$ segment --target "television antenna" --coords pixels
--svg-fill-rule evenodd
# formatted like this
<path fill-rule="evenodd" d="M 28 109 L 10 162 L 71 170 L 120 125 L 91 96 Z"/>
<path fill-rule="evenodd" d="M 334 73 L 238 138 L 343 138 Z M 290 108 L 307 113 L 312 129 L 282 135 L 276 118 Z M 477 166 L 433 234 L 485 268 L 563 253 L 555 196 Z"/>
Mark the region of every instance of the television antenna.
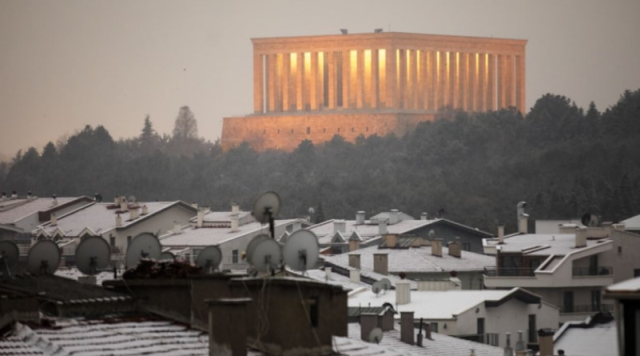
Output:
<path fill-rule="evenodd" d="M 279 243 L 272 239 L 266 239 L 261 241 L 256 245 L 249 261 L 257 271 L 266 272 L 270 271 L 273 273 L 281 262 L 282 258 L 282 249 Z"/>
<path fill-rule="evenodd" d="M 18 262 L 19 256 L 19 249 L 13 241 L 5 240 L 0 242 L 0 269 L 2 272 L 3 278 L 6 279 L 11 277 L 11 271 L 14 269 Z"/>
<path fill-rule="evenodd" d="M 387 278 L 383 278 L 378 282 L 380 283 L 383 290 L 386 294 L 386 291 L 391 289 L 392 285 L 389 279 Z"/>
<path fill-rule="evenodd" d="M 264 234 L 260 234 L 252 239 L 249 243 L 246 249 L 246 256 L 247 261 L 251 261 L 253 253 L 258 244 L 265 240 L 269 240 L 270 238 L 268 235 Z"/>
<path fill-rule="evenodd" d="M 271 238 L 274 239 L 274 218 L 278 215 L 280 208 L 280 199 L 279 195 L 275 192 L 271 191 L 267 191 L 260 196 L 256 201 L 252 210 L 252 214 L 256 220 L 263 224 L 269 224 L 269 229 Z"/>
<path fill-rule="evenodd" d="M 222 259 L 222 252 L 218 246 L 213 245 L 205 248 L 198 254 L 196 261 L 196 265 L 200 267 L 204 268 L 206 273 L 211 273 L 217 269 Z"/>
<path fill-rule="evenodd" d="M 379 344 L 381 341 L 383 337 L 383 330 L 382 332 L 381 328 L 375 328 L 369 333 L 368 340 L 369 342 Z"/>
<path fill-rule="evenodd" d="M 75 256 L 76 265 L 81 272 L 86 275 L 95 275 L 102 271 L 108 270 L 110 259 L 110 248 L 106 240 L 101 237 L 95 236 L 89 237 L 82 240 L 76 249 Z"/>
<path fill-rule="evenodd" d="M 372 292 L 378 296 L 379 293 L 383 290 L 383 286 L 381 282 L 379 281 L 378 281 L 374 283 L 373 284 L 371 288 Z"/>
<path fill-rule="evenodd" d="M 36 243 L 29 251 L 27 259 L 27 272 L 36 275 L 44 275 L 53 274 L 57 269 L 60 263 L 60 250 L 57 244 L 50 240 L 41 240 Z"/>
<path fill-rule="evenodd" d="M 125 261 L 127 266 L 130 268 L 136 266 L 142 258 L 158 259 L 161 254 L 161 246 L 157 238 L 150 233 L 143 233 L 138 235 L 132 240 L 127 249 Z"/>
<path fill-rule="evenodd" d="M 308 230 L 298 230 L 289 237 L 283 248 L 283 255 L 285 263 L 291 268 L 298 271 L 305 271 L 314 267 L 318 259 L 319 253 L 319 249 L 317 237 L 314 233 Z"/>

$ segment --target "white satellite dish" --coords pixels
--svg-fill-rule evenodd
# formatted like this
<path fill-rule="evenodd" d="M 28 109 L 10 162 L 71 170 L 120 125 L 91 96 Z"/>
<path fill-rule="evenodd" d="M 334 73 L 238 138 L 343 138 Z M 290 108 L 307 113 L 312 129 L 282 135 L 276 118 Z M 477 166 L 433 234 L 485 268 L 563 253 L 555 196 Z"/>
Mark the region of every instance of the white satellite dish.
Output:
<path fill-rule="evenodd" d="M 50 240 L 41 240 L 36 243 L 29 251 L 27 259 L 27 272 L 34 275 L 49 274 L 53 274 L 59 266 L 61 257 L 60 250 L 57 244 Z"/>
<path fill-rule="evenodd" d="M 222 253 L 219 247 L 214 245 L 204 248 L 198 255 L 196 261 L 196 265 L 203 268 L 206 273 L 211 273 L 217 269 L 222 259 Z"/>
<path fill-rule="evenodd" d="M 13 241 L 5 240 L 0 242 L 0 270 L 5 278 L 11 276 L 11 271 L 14 269 L 18 262 L 19 256 L 19 248 Z"/>
<path fill-rule="evenodd" d="M 285 263 L 291 268 L 298 271 L 305 271 L 314 268 L 319 256 L 319 249 L 317 236 L 312 232 L 308 230 L 298 230 L 289 237 L 283 248 L 283 255 Z"/>
<path fill-rule="evenodd" d="M 258 244 L 265 240 L 269 240 L 271 239 L 268 235 L 264 234 L 261 234 L 253 238 L 248 245 L 245 252 L 247 261 L 251 261 L 252 256 L 254 251 Z"/>
<path fill-rule="evenodd" d="M 387 278 L 383 278 L 378 282 L 380 283 L 383 290 L 386 291 L 391 289 L 392 285 L 389 279 Z"/>
<path fill-rule="evenodd" d="M 129 245 L 127 249 L 125 261 L 128 268 L 134 267 L 138 265 L 140 259 L 144 258 L 159 259 L 161 252 L 161 246 L 157 238 L 150 233 L 142 233 L 134 238 Z"/>
<path fill-rule="evenodd" d="M 258 243 L 249 260 L 256 270 L 264 272 L 273 271 L 278 267 L 282 259 L 282 255 L 281 246 L 274 240 L 268 238 Z"/>
<path fill-rule="evenodd" d="M 270 221 L 278 215 L 280 208 L 280 198 L 278 194 L 272 191 L 269 191 L 262 194 L 256 201 L 253 208 L 252 213 L 255 219 L 263 224 L 269 223 Z"/>
<path fill-rule="evenodd" d="M 368 340 L 370 343 L 374 343 L 379 344 L 381 341 L 383 337 L 383 331 L 380 329 L 382 328 L 374 328 L 369 334 Z"/>
<path fill-rule="evenodd" d="M 76 265 L 81 272 L 86 275 L 94 275 L 100 272 L 108 269 L 110 261 L 110 248 L 106 240 L 101 237 L 91 236 L 82 240 L 76 249 L 75 256 L 75 261 Z"/>
<path fill-rule="evenodd" d="M 373 284 L 371 288 L 372 292 L 377 295 L 383 290 L 383 286 L 381 282 L 379 281 L 378 281 L 374 283 Z"/>

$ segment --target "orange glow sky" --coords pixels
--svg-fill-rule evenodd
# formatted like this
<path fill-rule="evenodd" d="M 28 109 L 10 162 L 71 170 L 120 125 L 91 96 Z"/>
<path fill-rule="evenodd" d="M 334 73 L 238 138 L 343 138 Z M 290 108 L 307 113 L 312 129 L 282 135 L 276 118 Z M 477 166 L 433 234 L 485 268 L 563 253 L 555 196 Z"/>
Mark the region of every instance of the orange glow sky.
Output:
<path fill-rule="evenodd" d="M 156 131 L 170 134 L 180 106 L 189 105 L 198 121 L 200 136 L 213 141 L 221 135 L 222 117 L 246 114 L 252 112 L 252 59 L 250 37 L 334 34 L 347 27 L 351 33 L 370 32 L 376 27 L 394 31 L 529 39 L 527 54 L 527 108 L 531 107 L 537 98 L 549 92 L 568 96 L 584 108 L 593 99 L 601 111 L 615 103 L 624 89 L 640 89 L 640 0 L 493 1 L 362 0 L 284 1 L 249 0 L 213 1 L 114 0 L 108 1 L 60 0 L 56 1 L 0 0 L 0 158 L 14 156 L 17 150 L 33 146 L 40 149 L 47 143 L 87 125 L 104 125 L 115 139 L 135 136 L 140 133 L 145 115 L 150 114 Z"/>

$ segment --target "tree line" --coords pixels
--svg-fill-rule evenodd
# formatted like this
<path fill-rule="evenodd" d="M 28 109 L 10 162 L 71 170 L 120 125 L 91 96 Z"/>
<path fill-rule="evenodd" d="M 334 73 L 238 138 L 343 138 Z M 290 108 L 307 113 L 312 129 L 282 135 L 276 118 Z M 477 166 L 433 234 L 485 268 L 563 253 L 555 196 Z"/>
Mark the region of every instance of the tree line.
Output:
<path fill-rule="evenodd" d="M 416 130 L 400 138 L 395 135 L 360 137 L 352 144 L 337 136 L 322 145 L 304 141 L 292 152 L 255 152 L 246 144 L 228 150 L 198 137 L 196 120 L 188 107 L 181 107 L 172 136 L 155 133 L 150 117 L 145 118 L 140 136 L 115 141 L 105 128 L 88 126 L 58 145 L 50 142 L 40 151 L 35 148 L 18 152 L 9 164 L 0 165 L 0 190 L 43 195 L 71 196 L 101 194 L 104 198 L 119 195 L 134 195 L 141 201 L 182 200 L 221 209 L 229 209 L 231 202 L 238 202 L 244 210 L 249 210 L 254 199 L 265 190 L 277 190 L 283 201 L 280 217 L 310 217 L 316 221 L 334 218 L 354 219 L 356 210 L 365 210 L 368 216 L 395 208 L 417 217 L 423 211 L 432 216 L 442 210 L 447 218 L 487 231 L 495 231 L 498 224 L 506 224 L 508 231 L 516 228 L 515 205 L 520 201 L 528 201 L 528 211 L 533 219 L 563 219 L 579 217 L 587 212 L 600 215 L 603 220 L 618 221 L 640 213 L 640 90 L 624 92 L 617 103 L 601 113 L 592 102 L 586 111 L 564 96 L 547 94 L 538 99 L 526 117 L 513 108 L 489 112 L 470 113 L 448 109 L 439 112 L 435 121 L 420 123 Z"/>

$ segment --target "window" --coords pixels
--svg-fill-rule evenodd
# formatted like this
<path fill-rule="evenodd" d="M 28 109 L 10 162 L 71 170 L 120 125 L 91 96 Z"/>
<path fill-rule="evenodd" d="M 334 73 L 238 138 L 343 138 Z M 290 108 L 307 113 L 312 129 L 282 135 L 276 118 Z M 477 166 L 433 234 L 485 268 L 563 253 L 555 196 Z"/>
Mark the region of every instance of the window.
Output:
<path fill-rule="evenodd" d="M 307 127 L 307 134 L 310 134 L 311 130 L 310 127 Z"/>
<path fill-rule="evenodd" d="M 368 132 L 369 131 L 367 126 L 366 128 L 366 132 Z"/>
<path fill-rule="evenodd" d="M 597 275 L 598 273 L 598 255 L 594 255 L 589 257 L 589 275 Z"/>
<path fill-rule="evenodd" d="M 476 334 L 481 335 L 485 334 L 485 319 L 483 318 L 477 318 L 477 330 Z"/>
<path fill-rule="evenodd" d="M 535 314 L 531 314 L 528 318 L 528 342 L 531 343 L 537 343 L 537 333 L 536 316 Z"/>
<path fill-rule="evenodd" d="M 438 330 L 438 323 L 436 322 L 431 322 L 430 324 L 431 330 L 432 332 L 436 332 L 437 334 Z"/>
<path fill-rule="evenodd" d="M 465 251 L 471 251 L 471 244 L 468 242 L 463 242 L 462 245 L 462 249 Z"/>
<path fill-rule="evenodd" d="M 592 311 L 600 311 L 601 309 L 601 294 L 600 290 L 592 290 L 591 293 L 591 297 Z"/>
<path fill-rule="evenodd" d="M 323 128 L 323 133 L 326 133 L 326 128 Z"/>
<path fill-rule="evenodd" d="M 640 269 L 634 269 L 634 277 L 640 277 Z"/>
<path fill-rule="evenodd" d="M 338 127 L 337 132 L 340 132 L 340 128 L 339 129 Z"/>
<path fill-rule="evenodd" d="M 562 312 L 567 313 L 572 313 L 574 310 L 574 303 L 573 305 L 574 300 L 573 291 L 565 291 L 563 295 L 563 308 Z"/>
<path fill-rule="evenodd" d="M 110 245 L 111 247 L 115 247 L 116 243 L 116 240 L 114 236 L 110 236 L 109 239 Z"/>
<path fill-rule="evenodd" d="M 291 134 L 295 133 L 294 132 L 294 129 L 291 129 Z"/>
<path fill-rule="evenodd" d="M 351 130 L 353 133 L 355 130 L 353 126 Z"/>
<path fill-rule="evenodd" d="M 238 263 L 239 261 L 239 251 L 237 250 L 233 250 L 232 253 L 232 263 Z"/>
<path fill-rule="evenodd" d="M 313 327 L 317 327 L 318 326 L 319 316 L 319 297 L 315 296 L 311 297 L 309 301 L 310 305 L 309 311 L 310 315 L 309 314 L 312 328 Z"/>
<path fill-rule="evenodd" d="M 127 247 L 129 246 L 132 238 L 132 236 L 127 236 Z"/>
<path fill-rule="evenodd" d="M 280 129 L 277 129 L 277 133 L 279 134 L 280 133 Z"/>

